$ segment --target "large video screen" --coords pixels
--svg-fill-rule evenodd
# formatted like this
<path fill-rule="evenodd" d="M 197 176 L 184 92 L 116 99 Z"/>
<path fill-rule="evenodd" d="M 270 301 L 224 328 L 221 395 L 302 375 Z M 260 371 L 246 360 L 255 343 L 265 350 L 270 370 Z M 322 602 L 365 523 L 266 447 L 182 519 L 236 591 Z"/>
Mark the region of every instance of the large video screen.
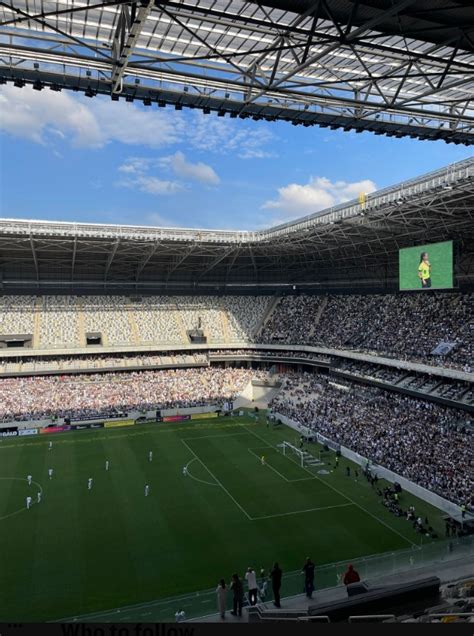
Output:
<path fill-rule="evenodd" d="M 399 284 L 400 290 L 423 290 L 447 288 L 453 288 L 453 246 L 452 241 L 447 241 L 400 249 L 399 254 Z"/>

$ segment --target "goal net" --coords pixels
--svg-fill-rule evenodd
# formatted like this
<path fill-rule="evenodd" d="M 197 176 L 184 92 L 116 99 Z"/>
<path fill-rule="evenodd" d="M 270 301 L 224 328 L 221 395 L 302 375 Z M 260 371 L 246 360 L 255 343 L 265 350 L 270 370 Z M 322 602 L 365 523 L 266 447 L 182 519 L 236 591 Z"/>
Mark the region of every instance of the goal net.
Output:
<path fill-rule="evenodd" d="M 296 456 L 299 462 L 302 467 L 304 466 L 304 461 L 305 453 L 289 442 L 283 441 L 281 445 L 283 455 L 291 455 Z"/>

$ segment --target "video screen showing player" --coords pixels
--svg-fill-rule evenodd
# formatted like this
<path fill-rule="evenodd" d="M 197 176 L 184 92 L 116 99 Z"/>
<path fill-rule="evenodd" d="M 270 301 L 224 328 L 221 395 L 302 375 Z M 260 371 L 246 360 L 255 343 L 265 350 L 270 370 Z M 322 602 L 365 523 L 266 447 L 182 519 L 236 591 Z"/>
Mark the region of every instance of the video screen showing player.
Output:
<path fill-rule="evenodd" d="M 399 290 L 416 290 L 445 289 L 453 287 L 453 252 L 452 241 L 436 243 L 401 249 L 399 253 Z"/>

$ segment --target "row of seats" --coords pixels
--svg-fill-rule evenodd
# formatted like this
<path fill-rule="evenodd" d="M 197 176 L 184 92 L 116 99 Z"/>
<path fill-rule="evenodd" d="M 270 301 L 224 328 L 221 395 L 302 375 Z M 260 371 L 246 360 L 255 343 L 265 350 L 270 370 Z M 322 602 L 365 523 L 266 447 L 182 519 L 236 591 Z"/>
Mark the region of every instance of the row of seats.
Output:
<path fill-rule="evenodd" d="M 187 332 L 201 326 L 211 344 L 225 344 L 252 341 L 261 323 L 270 301 L 270 297 L 155 296 L 142 298 L 138 303 L 125 296 L 0 296 L 0 336 L 31 335 L 34 349 L 74 348 L 85 346 L 87 333 L 101 333 L 103 346 L 126 346 L 154 344 L 188 344 Z"/>

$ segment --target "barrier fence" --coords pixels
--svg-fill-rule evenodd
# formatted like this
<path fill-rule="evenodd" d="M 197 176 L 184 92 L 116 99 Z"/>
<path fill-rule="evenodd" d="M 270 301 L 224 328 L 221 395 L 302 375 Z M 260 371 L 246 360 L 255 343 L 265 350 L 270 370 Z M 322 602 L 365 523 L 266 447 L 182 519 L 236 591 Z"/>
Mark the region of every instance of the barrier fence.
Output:
<path fill-rule="evenodd" d="M 390 581 L 390 577 L 397 574 L 416 574 L 420 568 L 448 565 L 456 561 L 474 558 L 474 535 L 464 537 L 435 541 L 407 549 L 363 557 L 317 566 L 315 570 L 315 587 L 314 598 L 317 603 L 318 591 L 343 585 L 342 576 L 350 562 L 358 572 L 362 580 L 384 583 Z M 81 616 L 69 617 L 61 619 L 65 621 L 77 620 L 83 622 L 143 622 L 146 615 L 146 622 L 174 622 L 176 611 L 183 609 L 187 619 L 198 618 L 217 613 L 216 587 L 209 589 L 172 597 L 165 598 L 136 605 L 118 608 Z M 285 598 L 300 596 L 304 598 L 304 577 L 299 569 L 283 574 L 281 593 L 283 606 Z M 267 588 L 265 597 L 259 596 L 259 602 L 273 601 L 271 583 L 267 576 Z M 229 589 L 227 608 L 231 609 L 232 599 Z M 259 588 L 262 589 L 263 579 L 258 577 Z M 216 586 L 221 574 L 216 574 Z"/>

